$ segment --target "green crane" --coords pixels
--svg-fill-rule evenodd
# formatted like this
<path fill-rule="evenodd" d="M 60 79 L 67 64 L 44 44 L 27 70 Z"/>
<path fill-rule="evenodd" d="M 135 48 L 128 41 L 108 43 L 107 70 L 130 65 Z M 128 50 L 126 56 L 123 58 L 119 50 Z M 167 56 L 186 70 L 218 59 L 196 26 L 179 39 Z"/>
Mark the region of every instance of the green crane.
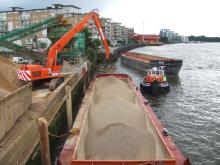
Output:
<path fill-rule="evenodd" d="M 42 30 L 56 25 L 59 21 L 60 20 L 59 17 L 51 17 L 40 22 L 31 24 L 26 27 L 14 30 L 14 31 L 9 32 L 4 35 L 0 36 L 0 46 L 3 47 L 10 49 L 14 51 L 20 55 L 27 55 L 33 58 L 41 61 L 45 59 L 45 57 L 40 53 L 38 53 L 14 43 L 13 42 L 20 39 L 34 34 L 37 32 L 42 31 Z"/>

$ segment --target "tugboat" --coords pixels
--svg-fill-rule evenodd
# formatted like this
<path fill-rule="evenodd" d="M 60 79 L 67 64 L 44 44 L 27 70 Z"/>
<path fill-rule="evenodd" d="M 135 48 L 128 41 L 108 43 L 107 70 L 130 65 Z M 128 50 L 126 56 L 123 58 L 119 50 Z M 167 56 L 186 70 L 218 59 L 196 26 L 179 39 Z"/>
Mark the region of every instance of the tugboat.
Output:
<path fill-rule="evenodd" d="M 143 82 L 140 83 L 140 87 L 142 91 L 150 94 L 154 96 L 156 96 L 162 93 L 167 93 L 169 91 L 170 87 L 167 81 L 166 80 L 166 76 L 165 76 L 163 67 L 155 67 L 153 68 L 148 70 L 147 73 L 147 74 L 144 79 Z"/>

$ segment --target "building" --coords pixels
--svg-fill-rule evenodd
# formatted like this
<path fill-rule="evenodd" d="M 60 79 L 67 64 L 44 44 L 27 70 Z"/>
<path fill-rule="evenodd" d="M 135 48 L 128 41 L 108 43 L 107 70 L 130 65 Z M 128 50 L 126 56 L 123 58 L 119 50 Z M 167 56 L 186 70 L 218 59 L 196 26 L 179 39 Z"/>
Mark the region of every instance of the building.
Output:
<path fill-rule="evenodd" d="M 127 44 L 128 42 L 128 28 L 127 28 L 124 26 L 122 26 L 121 33 L 121 39 L 123 43 Z"/>
<path fill-rule="evenodd" d="M 181 41 L 185 43 L 188 43 L 189 42 L 189 38 L 186 36 L 181 36 Z"/>
<path fill-rule="evenodd" d="M 119 22 L 115 22 L 113 21 L 109 18 L 101 18 L 101 21 L 103 28 L 104 33 L 106 37 L 111 43 L 114 46 L 122 44 L 127 44 L 128 42 L 129 31 L 131 33 L 134 33 L 134 29 L 130 29 L 124 26 Z"/>
<path fill-rule="evenodd" d="M 53 4 L 53 7 L 49 7 L 37 9 L 25 10 L 23 8 L 17 7 L 11 7 L 11 10 L 5 11 L 0 11 L 0 35 L 2 35 L 6 33 L 7 32 L 12 31 L 19 28 L 25 27 L 31 25 L 29 24 L 37 23 L 50 17 L 54 17 L 57 15 L 62 15 L 66 18 L 76 15 L 80 13 L 80 8 L 73 5 Z M 47 34 L 46 29 L 41 32 L 36 33 L 34 37 L 41 38 L 46 38 Z M 29 43 L 33 41 L 32 37 L 28 37 L 24 39 L 22 39 L 22 45 L 26 43 Z"/>
<path fill-rule="evenodd" d="M 111 42 L 113 41 L 113 32 L 112 34 L 113 27 L 112 20 L 109 18 L 102 18 L 99 20 L 101 20 L 103 31 L 107 39 Z"/>
<path fill-rule="evenodd" d="M 160 37 L 163 41 L 163 39 L 167 39 L 168 42 L 188 42 L 188 37 L 179 35 L 179 34 L 175 32 L 170 30 L 171 29 L 161 29 L 160 32 Z"/>
<path fill-rule="evenodd" d="M 80 8 L 73 5 L 53 4 L 52 7 L 48 7 L 44 8 L 27 10 L 19 7 L 12 7 L 11 10 L 5 11 L 0 11 L 0 36 L 10 31 L 20 28 L 29 26 L 31 24 L 40 22 L 50 17 L 54 17 L 57 15 L 63 15 L 67 20 L 67 24 L 71 24 L 74 25 L 82 20 L 85 14 L 80 12 Z M 117 45 L 119 43 L 128 43 L 128 35 L 134 33 L 134 29 L 130 29 L 125 27 L 119 22 L 115 22 L 108 18 L 100 18 L 103 27 L 103 31 L 106 37 L 113 45 Z M 17 44 L 24 45 L 29 45 L 34 43 L 34 38 L 41 39 L 47 39 L 47 29 L 37 33 L 32 36 L 27 37 L 17 41 L 16 40 Z M 88 28 L 92 34 L 92 38 L 100 38 L 99 34 L 93 20 L 89 20 L 91 21 L 87 24 Z"/>
<path fill-rule="evenodd" d="M 128 28 L 127 31 L 128 29 L 128 34 L 133 34 L 131 35 L 135 34 L 134 29 L 135 28 Z"/>

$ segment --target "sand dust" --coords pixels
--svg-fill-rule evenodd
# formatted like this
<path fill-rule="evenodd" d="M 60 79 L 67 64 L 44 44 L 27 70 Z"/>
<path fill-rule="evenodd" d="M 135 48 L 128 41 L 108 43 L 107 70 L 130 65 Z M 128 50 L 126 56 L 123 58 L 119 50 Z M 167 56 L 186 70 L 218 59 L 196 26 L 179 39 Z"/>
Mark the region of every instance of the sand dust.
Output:
<path fill-rule="evenodd" d="M 15 90 L 22 86 L 22 82 L 17 78 L 16 71 L 18 68 L 17 66 L 6 58 L 2 56 L 0 56 L 0 98 L 9 94 Z"/>
<path fill-rule="evenodd" d="M 88 119 L 88 134 L 85 139 L 85 159 L 108 160 L 118 160 L 120 159 L 125 160 L 150 159 L 154 159 L 156 154 L 156 144 L 154 140 L 153 135 L 149 134 L 146 127 L 146 120 L 143 112 L 136 104 L 136 97 L 134 97 L 134 92 L 129 88 L 128 84 L 119 79 L 112 77 L 107 77 L 109 78 L 99 79 L 96 85 L 96 89 L 94 104 L 89 112 Z"/>

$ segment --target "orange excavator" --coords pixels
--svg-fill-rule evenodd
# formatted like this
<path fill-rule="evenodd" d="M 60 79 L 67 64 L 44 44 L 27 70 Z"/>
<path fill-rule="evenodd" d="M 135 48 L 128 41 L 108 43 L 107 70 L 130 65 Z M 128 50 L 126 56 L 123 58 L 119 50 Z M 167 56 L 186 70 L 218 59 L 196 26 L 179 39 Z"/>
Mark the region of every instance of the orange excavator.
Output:
<path fill-rule="evenodd" d="M 62 65 L 57 64 L 57 55 L 70 40 L 79 32 L 80 32 L 86 28 L 89 23 L 90 19 L 94 21 L 97 28 L 102 41 L 105 48 L 106 56 L 106 60 L 108 60 L 110 55 L 110 52 L 106 37 L 105 37 L 103 32 L 101 23 L 98 14 L 94 11 L 89 12 L 91 13 L 86 14 L 80 22 L 72 28 L 58 40 L 55 44 L 50 47 L 48 54 L 47 60 L 45 66 L 32 64 L 26 65 L 21 66 L 21 67 L 17 72 L 18 78 L 23 81 L 33 81 L 31 82 L 45 80 L 50 81 L 49 86 L 50 90 L 53 90 L 58 86 L 64 81 L 64 78 L 60 76 L 60 72 L 62 68 Z"/>

